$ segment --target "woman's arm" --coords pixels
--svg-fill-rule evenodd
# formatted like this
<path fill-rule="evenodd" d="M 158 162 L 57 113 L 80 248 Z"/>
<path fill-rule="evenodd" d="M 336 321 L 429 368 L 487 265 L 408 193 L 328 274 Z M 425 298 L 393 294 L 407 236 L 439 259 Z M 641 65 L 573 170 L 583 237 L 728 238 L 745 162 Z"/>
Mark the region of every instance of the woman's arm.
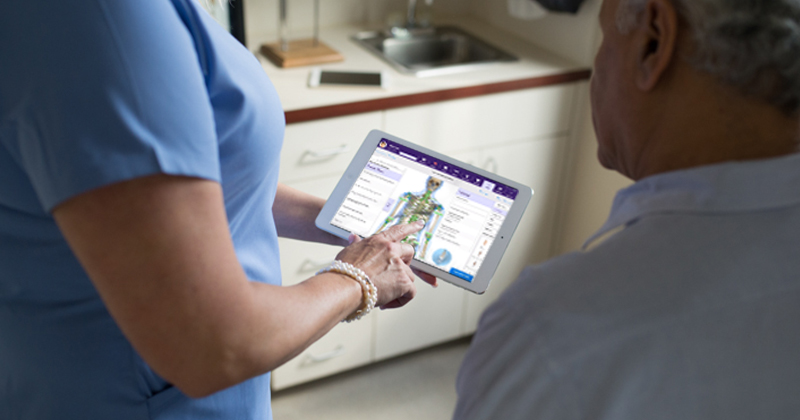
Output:
<path fill-rule="evenodd" d="M 272 210 L 279 236 L 289 238 L 335 245 L 346 246 L 349 242 L 319 229 L 315 226 L 315 220 L 325 203 L 324 199 L 311 195 L 280 183 L 279 182 Z"/>
<path fill-rule="evenodd" d="M 221 188 L 216 182 L 193 178 L 156 175 L 107 186 L 79 195 L 56 207 L 53 214 L 66 239 L 88 274 L 114 319 L 137 351 L 159 374 L 192 397 L 204 396 L 273 369 L 296 355 L 360 306 L 362 293 L 358 282 L 339 274 L 327 273 L 290 287 L 280 287 L 249 281 L 237 259 L 228 229 Z M 411 246 L 397 243 L 401 238 L 417 230 L 419 226 L 406 225 L 383 237 L 358 242 L 340 254 L 340 258 L 355 264 L 369 274 L 379 288 L 379 304 L 404 301 L 414 296 L 413 276 L 407 265 L 414 253 Z"/>
<path fill-rule="evenodd" d="M 273 208 L 273 212 L 279 236 L 289 238 L 335 245 L 347 246 L 348 242 L 316 227 L 315 220 L 325 203 L 324 199 L 316 197 L 280 183 L 279 182 Z M 433 275 L 413 269 L 414 273 L 424 281 L 435 287 L 438 285 L 437 280 Z"/>

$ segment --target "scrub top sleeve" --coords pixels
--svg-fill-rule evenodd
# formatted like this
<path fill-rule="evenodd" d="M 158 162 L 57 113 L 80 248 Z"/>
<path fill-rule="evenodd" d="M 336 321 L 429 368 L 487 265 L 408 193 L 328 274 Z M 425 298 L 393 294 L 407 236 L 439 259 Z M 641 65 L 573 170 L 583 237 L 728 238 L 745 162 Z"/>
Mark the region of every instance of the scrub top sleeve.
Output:
<path fill-rule="evenodd" d="M 203 62 L 202 47 L 193 31 L 200 30 L 185 16 L 180 16 L 170 2 L 161 0 L 113 1 L 98 0 L 90 2 L 50 2 L 41 12 L 48 26 L 32 42 L 39 48 L 37 61 L 45 66 L 31 66 L 32 83 L 22 102 L 18 125 L 18 157 L 44 209 L 48 211 L 64 200 L 89 190 L 113 183 L 157 173 L 197 177 L 219 181 L 220 175 L 217 138 L 205 77 L 210 65 Z"/>

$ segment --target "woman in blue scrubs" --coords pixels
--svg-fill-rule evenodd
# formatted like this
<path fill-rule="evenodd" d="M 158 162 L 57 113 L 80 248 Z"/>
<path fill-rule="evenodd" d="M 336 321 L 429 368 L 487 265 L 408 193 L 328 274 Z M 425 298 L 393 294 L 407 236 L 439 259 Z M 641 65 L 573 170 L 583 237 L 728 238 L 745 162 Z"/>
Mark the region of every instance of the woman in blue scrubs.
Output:
<path fill-rule="evenodd" d="M 281 287 L 277 236 L 339 245 L 342 241 L 316 229 L 312 223 L 324 202 L 277 183 L 278 164 L 284 129 L 283 112 L 275 91 L 256 59 L 191 0 L 65 0 L 57 1 L 4 2 L 0 9 L 0 362 L 0 419 L 270 419 L 269 371 L 293 357 L 363 305 L 365 289 L 352 275 L 328 272 L 291 287 Z M 364 271 L 377 287 L 377 306 L 400 307 L 414 296 L 413 276 L 408 265 L 414 249 L 397 241 L 421 227 L 408 224 L 346 247 L 337 258 Z"/>

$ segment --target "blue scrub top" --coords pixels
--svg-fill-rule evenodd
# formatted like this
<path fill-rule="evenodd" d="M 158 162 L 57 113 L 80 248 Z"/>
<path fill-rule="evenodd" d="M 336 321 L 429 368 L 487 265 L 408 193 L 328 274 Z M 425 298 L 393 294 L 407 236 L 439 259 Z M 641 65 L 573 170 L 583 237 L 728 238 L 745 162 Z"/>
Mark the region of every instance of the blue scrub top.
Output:
<path fill-rule="evenodd" d="M 200 177 L 222 183 L 229 226 L 239 261 L 252 281 L 280 284 L 280 273 L 276 231 L 271 211 L 277 183 L 278 161 L 286 121 L 276 92 L 255 58 L 191 0 L 4 1 L 0 9 L 0 143 L 0 419 L 270 419 L 269 375 L 261 376 L 203 399 L 190 399 L 153 372 L 130 345 L 108 313 L 86 273 L 75 258 L 49 212 L 66 199 L 103 185 L 157 173 Z"/>

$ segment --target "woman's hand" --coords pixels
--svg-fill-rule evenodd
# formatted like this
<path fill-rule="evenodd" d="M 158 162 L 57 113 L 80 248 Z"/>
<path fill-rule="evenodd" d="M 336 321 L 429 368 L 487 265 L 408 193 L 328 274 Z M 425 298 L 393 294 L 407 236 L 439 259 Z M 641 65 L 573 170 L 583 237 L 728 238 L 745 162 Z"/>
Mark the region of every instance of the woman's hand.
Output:
<path fill-rule="evenodd" d="M 337 255 L 337 259 L 351 264 L 363 270 L 377 287 L 378 293 L 378 300 L 376 306 L 383 308 L 394 308 L 403 306 L 415 296 L 414 274 L 409 265 L 414 255 L 414 249 L 412 245 L 399 242 L 404 238 L 422 229 L 424 225 L 421 221 L 413 224 L 397 225 L 371 237 L 361 240 L 356 235 L 351 236 L 352 244 L 344 249 Z"/>

